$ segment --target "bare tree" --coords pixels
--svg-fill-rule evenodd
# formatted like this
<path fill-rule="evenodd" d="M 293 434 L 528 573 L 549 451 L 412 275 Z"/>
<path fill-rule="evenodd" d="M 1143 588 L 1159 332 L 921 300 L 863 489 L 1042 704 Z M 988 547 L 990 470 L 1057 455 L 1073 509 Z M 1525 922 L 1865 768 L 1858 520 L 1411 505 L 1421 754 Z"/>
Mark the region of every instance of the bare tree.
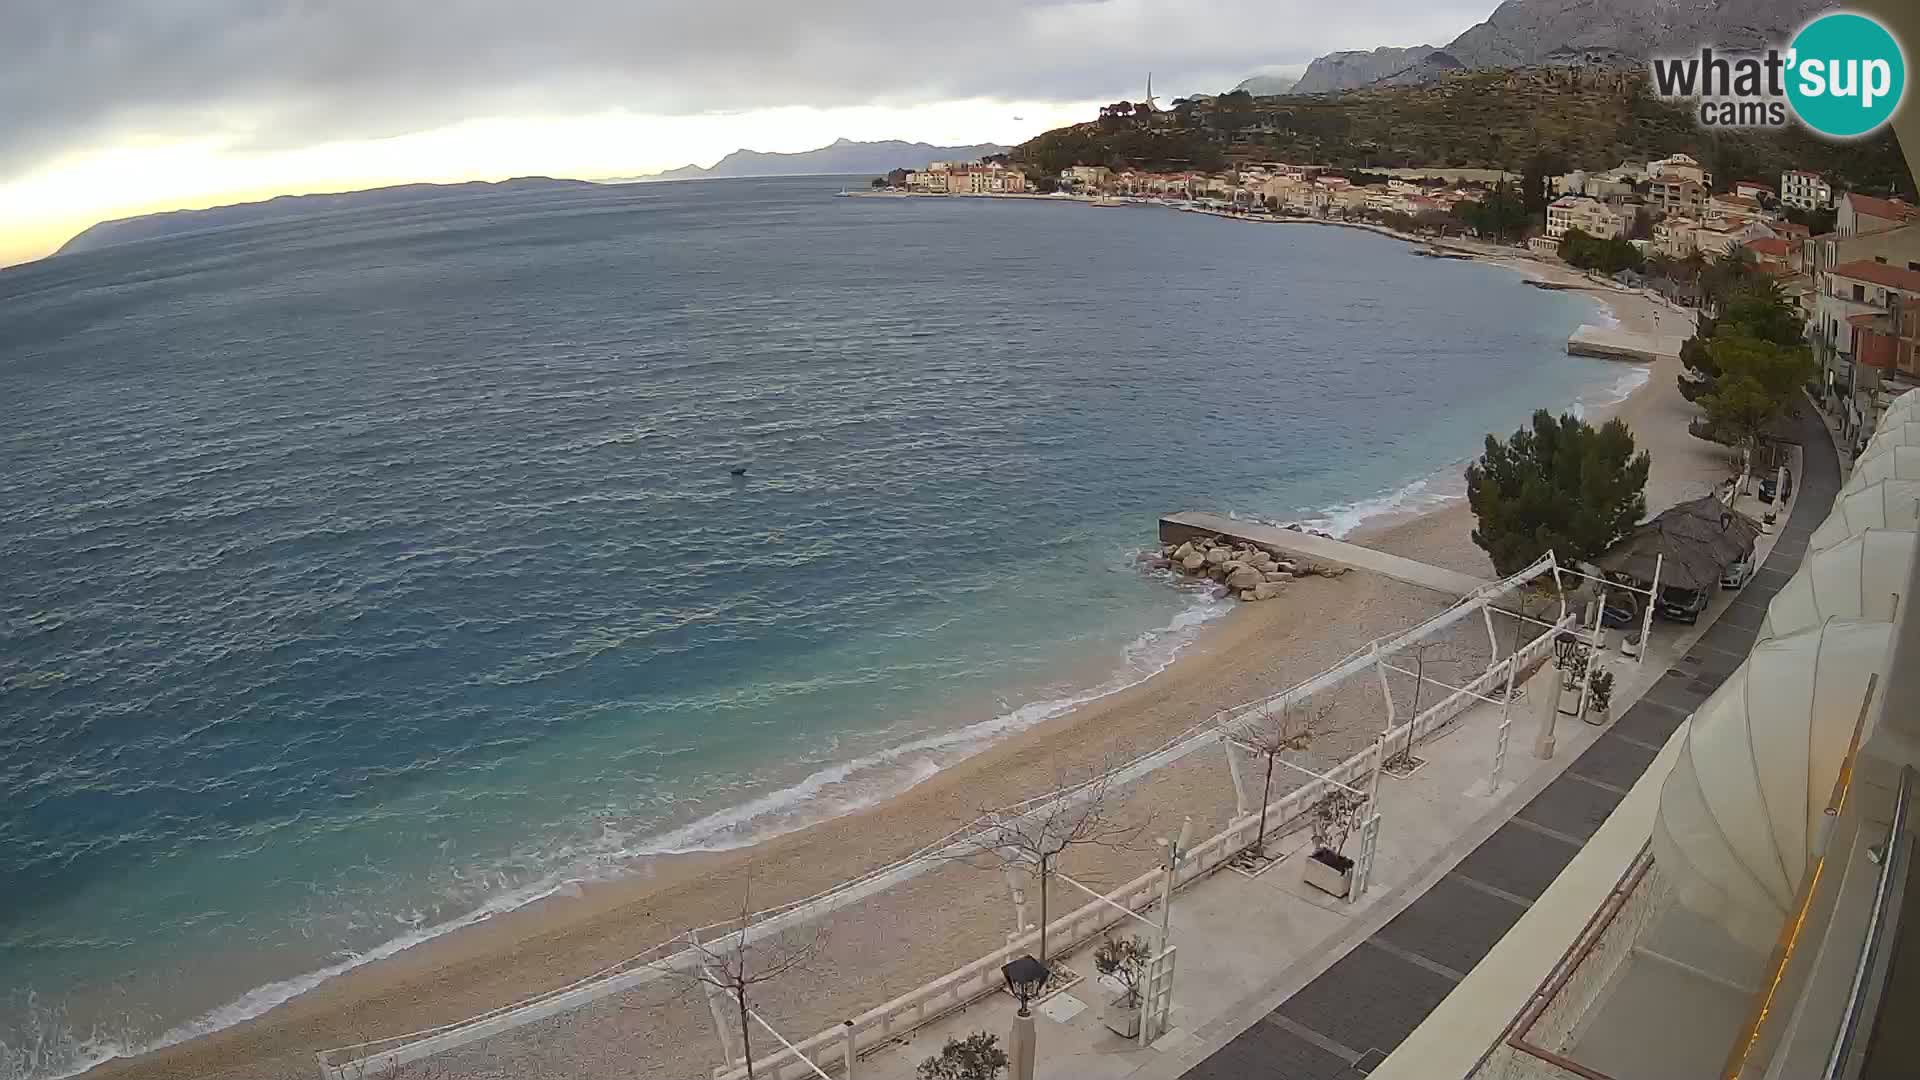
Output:
<path fill-rule="evenodd" d="M 1414 685 L 1408 715 L 1408 723 L 1420 715 L 1420 704 L 1429 665 L 1443 668 L 1452 673 L 1463 660 L 1460 650 L 1450 641 L 1429 639 L 1418 642 L 1404 651 L 1413 664 Z M 1413 763 L 1414 733 L 1410 730 L 1402 747 L 1381 764 L 1383 768 L 1394 769 L 1409 766 Z"/>
<path fill-rule="evenodd" d="M 1039 961 L 1047 964 L 1048 887 L 1063 855 L 1077 847 L 1127 848 L 1147 826 L 1144 821 L 1129 825 L 1114 821 L 1120 800 L 1115 788 L 1114 771 L 1108 768 L 1077 784 L 1066 774 L 1057 792 L 1000 809 L 986 811 L 975 821 L 973 831 L 961 842 L 956 858 L 977 865 L 992 865 L 1004 871 L 1030 874 L 1038 883 L 1040 907 Z"/>
<path fill-rule="evenodd" d="M 735 1007 L 748 1080 L 755 1079 L 750 996 L 754 987 L 771 982 L 806 966 L 815 959 L 825 941 L 825 928 L 816 924 L 802 941 L 784 940 L 784 934 L 755 935 L 752 922 L 750 875 L 743 888 L 741 913 L 734 931 L 706 943 L 690 935 L 689 944 L 699 957 L 693 972 L 675 972 L 726 995 Z"/>
<path fill-rule="evenodd" d="M 1228 725 L 1225 734 L 1230 741 L 1265 758 L 1265 771 L 1257 832 L 1250 850 L 1256 858 L 1263 855 L 1272 778 L 1277 758 L 1284 753 L 1304 751 L 1322 731 L 1324 722 L 1333 710 L 1333 703 L 1317 706 L 1307 697 L 1278 706 L 1267 703 Z"/>

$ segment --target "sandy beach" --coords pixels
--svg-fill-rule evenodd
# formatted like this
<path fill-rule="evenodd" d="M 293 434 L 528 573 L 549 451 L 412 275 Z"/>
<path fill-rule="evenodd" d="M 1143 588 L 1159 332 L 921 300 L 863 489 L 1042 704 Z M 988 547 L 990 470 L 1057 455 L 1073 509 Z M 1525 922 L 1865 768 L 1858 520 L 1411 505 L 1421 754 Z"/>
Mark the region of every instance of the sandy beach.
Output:
<path fill-rule="evenodd" d="M 879 805 L 732 853 L 657 858 L 625 879 L 511 912 L 334 979 L 254 1020 L 134 1059 L 111 1062 L 86 1075 L 191 1080 L 270 1080 L 313 1076 L 315 1050 L 453 1021 L 571 981 L 693 927 L 814 893 L 912 852 L 988 809 L 1049 789 L 1061 779 L 1149 749 L 1218 711 L 1284 688 L 1323 668 L 1369 639 L 1401 629 L 1449 605 L 1449 596 L 1357 573 L 1292 582 L 1279 600 L 1241 606 L 1154 678 L 1001 742 Z M 955 862 L 829 918 L 817 957 L 803 973 L 760 989 L 755 1004 L 786 1035 L 802 1038 L 976 958 L 1002 943 L 1013 922 L 1006 886 L 995 871 Z M 681 979 L 668 979 L 446 1055 L 407 1075 L 457 1077 L 687 1077 L 705 1074 L 718 1056 L 700 989 Z M 1153 864 L 1152 838 L 1190 814 L 1197 837 L 1215 833 L 1234 809 L 1223 757 L 1204 752 L 1154 774 L 1131 789 L 1119 813 L 1142 827 L 1137 845 L 1076 850 L 1067 870 L 1092 885 L 1114 885 Z M 1723 453 L 1686 433 L 1693 410 L 1676 392 L 1677 359 L 1654 364 L 1644 385 L 1607 411 L 1624 419 L 1654 463 L 1646 497 L 1652 510 L 1707 492 L 1727 471 Z M 1426 513 L 1374 521 L 1352 539 L 1441 566 L 1491 578 L 1492 566 L 1471 541 L 1472 514 L 1461 498 Z M 1688 316 L 1639 295 L 1598 286 L 1570 270 L 1490 248 L 1483 256 L 1527 275 L 1592 290 L 1629 331 L 1683 333 Z M 1341 702 L 1311 754 L 1327 764 L 1368 744 L 1379 719 L 1359 698 Z M 1485 664 L 1485 641 L 1466 633 L 1447 662 L 1474 671 Z M 1084 901 L 1064 888 L 1049 899 L 1055 916 Z M 1153 521 L 1141 521 L 1141 543 L 1153 542 Z"/>

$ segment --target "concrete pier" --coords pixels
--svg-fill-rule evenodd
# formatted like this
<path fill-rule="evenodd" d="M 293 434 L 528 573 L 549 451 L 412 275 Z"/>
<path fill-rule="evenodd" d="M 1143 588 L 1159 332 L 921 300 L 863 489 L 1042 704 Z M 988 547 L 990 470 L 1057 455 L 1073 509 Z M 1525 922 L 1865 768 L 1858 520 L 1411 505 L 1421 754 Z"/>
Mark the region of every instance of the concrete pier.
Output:
<path fill-rule="evenodd" d="M 1322 564 L 1336 565 L 1380 574 L 1406 583 L 1462 597 L 1491 582 L 1480 578 L 1338 540 L 1289 529 L 1236 520 L 1221 515 L 1199 512 L 1184 512 L 1163 516 L 1158 524 L 1161 543 L 1181 543 L 1201 536 L 1216 536 L 1246 542 Z"/>
<path fill-rule="evenodd" d="M 1568 354 L 1653 364 L 1663 358 L 1677 357 L 1686 338 L 1672 335 L 1641 334 L 1616 327 L 1601 327 L 1587 324 L 1579 327 L 1569 338 L 1566 346 Z"/>

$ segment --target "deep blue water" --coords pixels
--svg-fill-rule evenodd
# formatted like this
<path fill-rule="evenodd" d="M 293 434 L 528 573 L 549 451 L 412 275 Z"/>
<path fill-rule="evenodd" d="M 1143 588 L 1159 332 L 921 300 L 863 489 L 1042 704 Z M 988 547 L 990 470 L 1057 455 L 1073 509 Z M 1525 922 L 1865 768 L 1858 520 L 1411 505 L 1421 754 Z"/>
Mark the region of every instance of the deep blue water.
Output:
<path fill-rule="evenodd" d="M 1346 524 L 1546 405 L 1614 383 L 1622 369 L 1562 351 L 1591 302 L 1527 288 L 1507 270 L 1410 258 L 1403 244 L 1346 229 L 1256 227 L 1166 211 L 963 200 L 832 199 L 836 180 L 658 184 L 403 207 L 134 244 L 0 271 L 0 875 L 0 1077 L 54 1075 L 91 1053 L 254 1011 L 304 984 L 268 987 L 649 851 L 735 844 L 886 793 L 995 734 L 1157 669 L 1220 607 L 1130 571 L 1160 512 L 1197 507 Z"/>

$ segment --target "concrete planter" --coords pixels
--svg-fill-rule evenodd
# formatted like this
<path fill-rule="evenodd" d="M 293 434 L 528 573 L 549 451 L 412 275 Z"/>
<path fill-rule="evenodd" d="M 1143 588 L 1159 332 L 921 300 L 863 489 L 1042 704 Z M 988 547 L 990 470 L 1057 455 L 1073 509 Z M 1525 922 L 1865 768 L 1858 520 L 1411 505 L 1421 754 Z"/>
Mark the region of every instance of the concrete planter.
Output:
<path fill-rule="evenodd" d="M 1142 1009 L 1138 1001 L 1128 1004 L 1128 995 L 1121 993 L 1111 998 L 1103 1009 L 1102 1019 L 1106 1026 L 1116 1034 L 1129 1039 L 1137 1038 L 1140 1029 Z"/>
<path fill-rule="evenodd" d="M 1344 898 L 1350 893 L 1354 864 L 1353 860 L 1330 850 L 1322 848 L 1315 851 L 1306 859 L 1302 861 L 1302 875 L 1305 882 L 1335 897 Z"/>

